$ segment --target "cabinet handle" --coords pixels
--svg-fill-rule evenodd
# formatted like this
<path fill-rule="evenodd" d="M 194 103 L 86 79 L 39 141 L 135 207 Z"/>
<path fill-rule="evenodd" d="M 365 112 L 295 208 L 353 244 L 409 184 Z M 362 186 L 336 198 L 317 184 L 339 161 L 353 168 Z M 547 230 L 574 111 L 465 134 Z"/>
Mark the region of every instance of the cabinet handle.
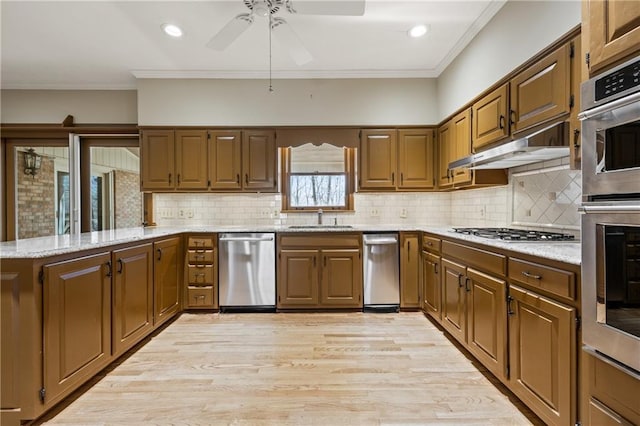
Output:
<path fill-rule="evenodd" d="M 504 129 L 505 125 L 505 119 L 504 115 L 500 115 L 499 120 L 499 127 L 500 129 Z"/>
<path fill-rule="evenodd" d="M 404 179 L 402 171 L 401 174 L 401 185 L 403 185 Z"/>
<path fill-rule="evenodd" d="M 463 275 L 462 274 L 458 274 L 458 282 L 459 288 L 462 288 L 463 286 L 462 279 Z"/>
<path fill-rule="evenodd" d="M 515 110 L 510 110 L 510 126 L 513 126 L 515 124 L 516 120 L 516 114 Z"/>
<path fill-rule="evenodd" d="M 542 277 L 541 275 L 537 275 L 529 273 L 528 271 L 522 271 L 522 275 L 523 275 L 528 278 L 531 278 L 536 280 L 540 280 Z"/>
<path fill-rule="evenodd" d="M 409 263 L 410 259 L 410 255 L 411 251 L 409 250 L 411 250 L 410 245 L 410 241 L 408 241 L 407 244 L 407 260 Z"/>
<path fill-rule="evenodd" d="M 180 185 L 181 183 L 181 174 L 179 174 L 181 173 L 177 174 L 177 185 Z"/>
<path fill-rule="evenodd" d="M 170 172 L 168 175 L 168 182 L 170 186 L 172 183 L 172 175 Z"/>
<path fill-rule="evenodd" d="M 327 265 L 327 257 L 325 256 L 323 257 L 324 263 L 324 267 L 328 266 Z"/>
<path fill-rule="evenodd" d="M 508 296 L 507 299 L 507 314 L 510 315 L 515 315 L 515 313 L 511 308 L 511 303 L 513 299 L 511 296 Z"/>
<path fill-rule="evenodd" d="M 575 149 L 580 148 L 580 142 L 579 144 L 580 136 L 580 130 L 576 129 L 574 131 L 574 141 L 573 145 Z"/>
<path fill-rule="evenodd" d="M 392 172 L 391 179 L 392 177 L 392 185 L 395 185 L 395 172 Z"/>
<path fill-rule="evenodd" d="M 314 255 L 313 260 L 313 266 L 316 267 L 317 259 Z"/>
<path fill-rule="evenodd" d="M 160 261 L 162 256 L 162 249 L 158 248 L 157 251 L 157 260 Z"/>
<path fill-rule="evenodd" d="M 470 280 L 470 278 L 466 277 L 465 280 L 465 288 L 466 292 L 470 292 L 471 291 L 471 287 L 469 286 Z"/>
<path fill-rule="evenodd" d="M 123 270 L 123 264 L 122 259 L 118 259 L 117 261 L 118 265 L 117 272 L 118 274 L 122 274 Z"/>
<path fill-rule="evenodd" d="M 236 176 L 236 183 L 239 184 L 240 184 L 240 176 L 238 173 Z"/>
<path fill-rule="evenodd" d="M 248 174 L 245 174 L 245 184 L 248 185 L 249 183 L 249 181 Z"/>
<path fill-rule="evenodd" d="M 105 265 L 107 267 L 107 271 L 106 275 L 107 277 L 111 277 L 112 275 L 112 265 L 111 261 L 107 261 Z"/>
<path fill-rule="evenodd" d="M 437 262 L 433 262 L 434 268 L 434 274 L 438 274 L 439 272 L 438 264 Z"/>

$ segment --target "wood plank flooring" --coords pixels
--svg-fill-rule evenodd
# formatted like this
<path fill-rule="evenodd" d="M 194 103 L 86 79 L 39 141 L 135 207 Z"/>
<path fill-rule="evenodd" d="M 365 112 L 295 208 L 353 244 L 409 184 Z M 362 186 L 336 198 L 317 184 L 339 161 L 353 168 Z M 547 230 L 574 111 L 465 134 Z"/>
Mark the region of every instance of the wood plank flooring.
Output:
<path fill-rule="evenodd" d="M 208 425 L 391 425 L 408 424 L 489 425 L 519 425 L 542 424 L 525 409 L 521 411 L 463 354 L 421 312 L 391 314 L 359 313 L 241 314 L 184 314 L 141 347 L 95 380 L 86 392 L 77 392 L 61 407 L 38 422 L 50 425 L 105 425 L 110 424 L 143 425 L 193 424 Z"/>

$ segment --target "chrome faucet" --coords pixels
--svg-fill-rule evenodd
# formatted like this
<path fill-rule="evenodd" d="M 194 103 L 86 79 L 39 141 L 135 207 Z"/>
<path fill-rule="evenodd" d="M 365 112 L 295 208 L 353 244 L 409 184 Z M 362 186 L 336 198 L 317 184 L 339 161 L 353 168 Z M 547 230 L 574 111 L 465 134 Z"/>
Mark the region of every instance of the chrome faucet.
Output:
<path fill-rule="evenodd" d="M 323 211 L 322 209 L 318 209 L 317 215 L 318 215 L 317 223 L 318 225 L 322 225 L 322 219 Z"/>

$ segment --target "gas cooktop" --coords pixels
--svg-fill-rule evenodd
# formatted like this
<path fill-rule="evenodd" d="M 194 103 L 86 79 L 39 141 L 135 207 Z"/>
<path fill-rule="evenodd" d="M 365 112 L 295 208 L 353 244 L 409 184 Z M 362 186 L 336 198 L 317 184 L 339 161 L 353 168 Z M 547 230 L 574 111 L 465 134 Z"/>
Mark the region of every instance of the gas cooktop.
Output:
<path fill-rule="evenodd" d="M 506 241 L 569 241 L 574 240 L 574 236 L 567 234 L 542 231 L 535 231 L 507 228 L 453 228 L 456 233 L 471 235 L 493 239 L 498 239 Z"/>

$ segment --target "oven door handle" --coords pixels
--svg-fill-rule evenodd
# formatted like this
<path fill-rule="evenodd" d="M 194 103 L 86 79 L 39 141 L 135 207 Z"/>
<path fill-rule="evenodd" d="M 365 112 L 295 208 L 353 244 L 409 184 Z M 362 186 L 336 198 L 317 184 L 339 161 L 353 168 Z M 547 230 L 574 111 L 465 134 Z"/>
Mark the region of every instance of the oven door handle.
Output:
<path fill-rule="evenodd" d="M 592 118 L 610 111 L 624 107 L 631 104 L 636 103 L 640 101 L 640 91 L 599 106 L 582 112 L 578 114 L 578 119 L 581 121 Z"/>
<path fill-rule="evenodd" d="M 615 213 L 619 214 L 632 213 L 640 213 L 640 204 L 629 205 L 620 204 L 616 205 L 583 205 L 578 208 L 578 212 L 583 214 L 598 213 Z"/>

